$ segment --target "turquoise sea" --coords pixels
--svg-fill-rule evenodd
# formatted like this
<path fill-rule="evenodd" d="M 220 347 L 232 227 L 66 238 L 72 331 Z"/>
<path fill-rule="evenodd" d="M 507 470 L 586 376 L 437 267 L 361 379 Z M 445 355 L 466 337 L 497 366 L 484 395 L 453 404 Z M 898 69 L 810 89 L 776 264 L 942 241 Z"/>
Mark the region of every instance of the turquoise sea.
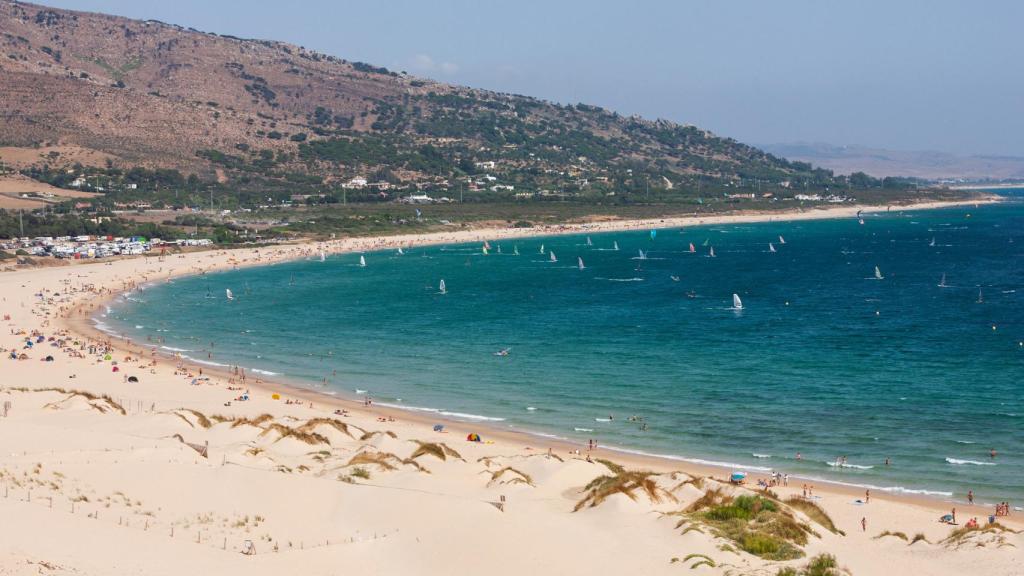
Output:
<path fill-rule="evenodd" d="M 127 295 L 97 321 L 103 328 L 161 342 L 168 349 L 205 361 L 211 344 L 214 363 L 235 364 L 341 395 L 370 394 L 380 403 L 585 442 L 592 438 L 603 446 L 728 465 L 753 471 L 773 469 L 803 477 L 958 499 L 971 488 L 982 502 L 1024 500 L 1024 202 L 918 212 L 870 213 L 858 219 L 728 225 L 620 233 L 583 235 L 494 242 L 486 257 L 477 243 L 365 254 L 365 268 L 356 253 L 181 279 Z M 734 292 L 742 298 L 743 310 L 732 310 Z M 847 467 L 834 466 L 845 455 Z"/>

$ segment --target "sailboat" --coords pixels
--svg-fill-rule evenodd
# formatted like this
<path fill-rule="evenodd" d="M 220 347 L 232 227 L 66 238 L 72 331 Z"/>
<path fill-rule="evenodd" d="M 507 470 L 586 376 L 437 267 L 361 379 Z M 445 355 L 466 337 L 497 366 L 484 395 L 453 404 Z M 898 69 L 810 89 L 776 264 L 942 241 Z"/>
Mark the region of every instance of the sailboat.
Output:
<path fill-rule="evenodd" d="M 874 279 L 879 280 L 885 279 L 883 275 L 882 275 L 878 266 L 875 266 L 874 275 Z"/>
<path fill-rule="evenodd" d="M 584 263 L 581 257 L 578 257 L 578 269 L 580 270 L 584 270 L 585 268 Z"/>
<path fill-rule="evenodd" d="M 555 254 L 552 250 L 549 255 L 549 261 L 553 263 L 558 261 Z"/>
<path fill-rule="evenodd" d="M 642 249 L 638 249 L 639 254 L 638 258 L 641 260 L 645 260 L 647 259 L 647 255 L 646 254 Z"/>
<path fill-rule="evenodd" d="M 715 252 L 713 246 L 709 248 L 709 257 L 713 257 L 712 258 L 716 257 L 715 254 Z"/>
<path fill-rule="evenodd" d="M 404 255 L 404 252 L 402 248 L 400 246 L 397 250 L 397 255 Z"/>
<path fill-rule="evenodd" d="M 445 281 L 444 279 L 441 279 L 439 285 L 439 293 L 442 294 L 447 294 L 446 286 Z"/>
<path fill-rule="evenodd" d="M 539 252 L 542 256 L 545 252 L 545 249 L 544 244 L 541 244 L 540 247 Z"/>
<path fill-rule="evenodd" d="M 615 251 L 619 251 L 619 246 L 617 242 L 618 241 L 613 241 L 613 250 Z"/>
<path fill-rule="evenodd" d="M 976 303 L 980 303 L 979 304 L 984 302 L 982 289 L 983 288 L 979 287 L 978 296 Z"/>
<path fill-rule="evenodd" d="M 786 242 L 783 236 L 781 235 L 779 235 L 779 241 L 782 245 L 786 244 Z"/>
<path fill-rule="evenodd" d="M 709 239 L 705 239 L 705 240 L 702 245 L 704 247 L 710 246 L 709 245 Z"/>
<path fill-rule="evenodd" d="M 736 310 L 741 310 L 743 309 L 743 305 L 741 300 L 738 294 L 733 293 L 733 309 Z"/>
<path fill-rule="evenodd" d="M 689 244 L 689 252 L 692 253 L 696 253 L 695 246 L 691 241 Z"/>
<path fill-rule="evenodd" d="M 234 297 L 232 292 L 230 289 L 226 289 L 226 297 L 229 301 L 234 299 Z"/>
<path fill-rule="evenodd" d="M 517 256 L 519 255 L 518 246 L 516 245 L 514 245 L 514 249 L 513 254 Z"/>
<path fill-rule="evenodd" d="M 360 267 L 365 267 L 366 265 L 366 261 L 364 256 L 362 255 L 360 255 L 359 264 Z"/>
<path fill-rule="evenodd" d="M 936 241 L 934 236 L 930 241 L 929 246 L 932 247 L 936 246 Z"/>
<path fill-rule="evenodd" d="M 773 243 L 769 242 L 769 250 L 771 253 L 775 253 L 776 251 L 775 247 L 774 247 Z"/>
<path fill-rule="evenodd" d="M 590 237 L 588 236 L 586 239 L 586 245 L 588 246 L 592 246 L 593 244 Z"/>
<path fill-rule="evenodd" d="M 942 288 L 946 288 L 947 287 L 946 282 L 946 275 L 947 274 L 943 273 L 939 285 L 938 283 L 938 287 Z"/>

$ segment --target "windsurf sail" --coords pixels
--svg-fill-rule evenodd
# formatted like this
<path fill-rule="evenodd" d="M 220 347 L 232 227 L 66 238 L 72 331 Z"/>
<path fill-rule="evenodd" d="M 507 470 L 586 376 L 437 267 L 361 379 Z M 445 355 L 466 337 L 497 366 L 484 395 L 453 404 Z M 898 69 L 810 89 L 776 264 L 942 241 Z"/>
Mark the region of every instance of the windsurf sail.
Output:
<path fill-rule="evenodd" d="M 773 243 L 769 242 L 769 251 L 773 253 L 777 252 L 774 246 Z"/>
<path fill-rule="evenodd" d="M 733 308 L 737 310 L 739 310 L 743 309 L 743 305 L 741 300 L 738 294 L 733 293 Z"/>
<path fill-rule="evenodd" d="M 234 298 L 232 291 L 230 289 L 226 289 L 226 298 L 229 300 L 233 300 Z"/>
<path fill-rule="evenodd" d="M 441 278 L 439 285 L 439 290 L 440 294 L 445 294 L 447 293 L 445 280 Z"/>
<path fill-rule="evenodd" d="M 879 267 L 875 266 L 874 274 L 874 278 L 878 280 L 880 280 L 884 279 L 884 277 L 880 271 Z"/>
<path fill-rule="evenodd" d="M 366 266 L 366 261 L 364 256 L 362 255 L 361 254 L 359 261 L 359 266 L 364 267 Z"/>
<path fill-rule="evenodd" d="M 581 257 L 578 257 L 578 269 L 580 270 L 584 270 L 585 268 L 584 262 L 583 261 Z"/>
<path fill-rule="evenodd" d="M 555 254 L 552 250 L 549 254 L 549 261 L 552 262 L 557 262 L 557 259 Z"/>

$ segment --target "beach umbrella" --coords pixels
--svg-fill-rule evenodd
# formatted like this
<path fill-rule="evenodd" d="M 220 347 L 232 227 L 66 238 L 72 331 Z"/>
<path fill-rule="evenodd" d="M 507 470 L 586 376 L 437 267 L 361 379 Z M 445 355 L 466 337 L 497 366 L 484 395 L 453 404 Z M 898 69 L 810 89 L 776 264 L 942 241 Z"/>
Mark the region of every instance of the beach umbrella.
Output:
<path fill-rule="evenodd" d="M 139 381 L 137 377 L 135 376 L 129 376 L 127 380 L 132 383 L 136 383 Z"/>
<path fill-rule="evenodd" d="M 108 354 L 104 356 L 103 359 L 108 361 L 111 360 L 111 355 Z"/>
<path fill-rule="evenodd" d="M 436 432 L 442 432 L 444 428 L 444 425 L 440 424 L 435 424 L 433 427 L 433 431 Z"/>
<path fill-rule="evenodd" d="M 478 434 L 474 433 L 471 433 L 467 435 L 467 441 L 476 442 L 481 442 L 481 438 Z"/>

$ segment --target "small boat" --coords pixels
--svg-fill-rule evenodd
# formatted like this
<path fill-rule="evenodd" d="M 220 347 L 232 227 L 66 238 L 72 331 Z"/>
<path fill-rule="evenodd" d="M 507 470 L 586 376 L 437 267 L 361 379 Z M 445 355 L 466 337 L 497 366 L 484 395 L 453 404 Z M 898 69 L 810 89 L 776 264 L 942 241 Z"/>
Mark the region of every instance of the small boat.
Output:
<path fill-rule="evenodd" d="M 774 247 L 773 243 L 769 242 L 769 250 L 771 253 L 775 253 L 776 251 L 775 247 Z"/>
<path fill-rule="evenodd" d="M 671 280 L 675 282 L 679 282 L 680 281 L 680 277 L 675 275 L 671 275 L 670 278 Z"/>
<path fill-rule="evenodd" d="M 942 288 L 946 288 L 947 287 L 946 282 L 946 275 L 947 274 L 943 273 L 939 285 L 938 283 L 938 287 Z"/>
<path fill-rule="evenodd" d="M 443 294 L 447 294 L 446 284 L 444 279 L 441 279 L 439 285 L 439 293 L 443 295 Z"/>
<path fill-rule="evenodd" d="M 735 310 L 741 310 L 743 309 L 743 305 L 741 300 L 738 294 L 733 293 L 733 307 L 731 307 Z"/>
<path fill-rule="evenodd" d="M 690 243 L 689 244 L 689 251 L 690 253 L 694 253 L 696 252 L 694 244 L 692 242 Z"/>
<path fill-rule="evenodd" d="M 619 246 L 616 240 L 613 243 L 613 250 L 615 251 L 619 251 Z"/>
<path fill-rule="evenodd" d="M 552 250 L 549 254 L 549 261 L 553 263 L 558 261 L 555 254 Z"/>
<path fill-rule="evenodd" d="M 786 244 L 786 242 L 783 236 L 781 235 L 779 235 L 779 241 L 782 245 Z"/>
<path fill-rule="evenodd" d="M 511 348 L 505 348 L 503 349 L 493 353 L 494 356 L 504 357 L 509 355 L 510 353 Z"/>
<path fill-rule="evenodd" d="M 879 280 L 885 279 L 880 270 L 879 266 L 875 266 L 874 273 L 874 279 Z"/>
<path fill-rule="evenodd" d="M 697 294 L 696 292 L 691 290 L 686 293 L 687 298 L 691 299 L 695 299 L 697 298 Z"/>
<path fill-rule="evenodd" d="M 578 269 L 580 270 L 584 270 L 585 268 L 584 262 L 583 261 L 581 257 L 578 257 Z"/>
<path fill-rule="evenodd" d="M 359 264 L 360 267 L 365 267 L 366 265 L 366 261 L 364 256 L 362 255 L 360 255 Z"/>
<path fill-rule="evenodd" d="M 232 292 L 230 289 L 226 289 L 226 299 L 230 301 L 234 299 L 234 297 Z"/>

